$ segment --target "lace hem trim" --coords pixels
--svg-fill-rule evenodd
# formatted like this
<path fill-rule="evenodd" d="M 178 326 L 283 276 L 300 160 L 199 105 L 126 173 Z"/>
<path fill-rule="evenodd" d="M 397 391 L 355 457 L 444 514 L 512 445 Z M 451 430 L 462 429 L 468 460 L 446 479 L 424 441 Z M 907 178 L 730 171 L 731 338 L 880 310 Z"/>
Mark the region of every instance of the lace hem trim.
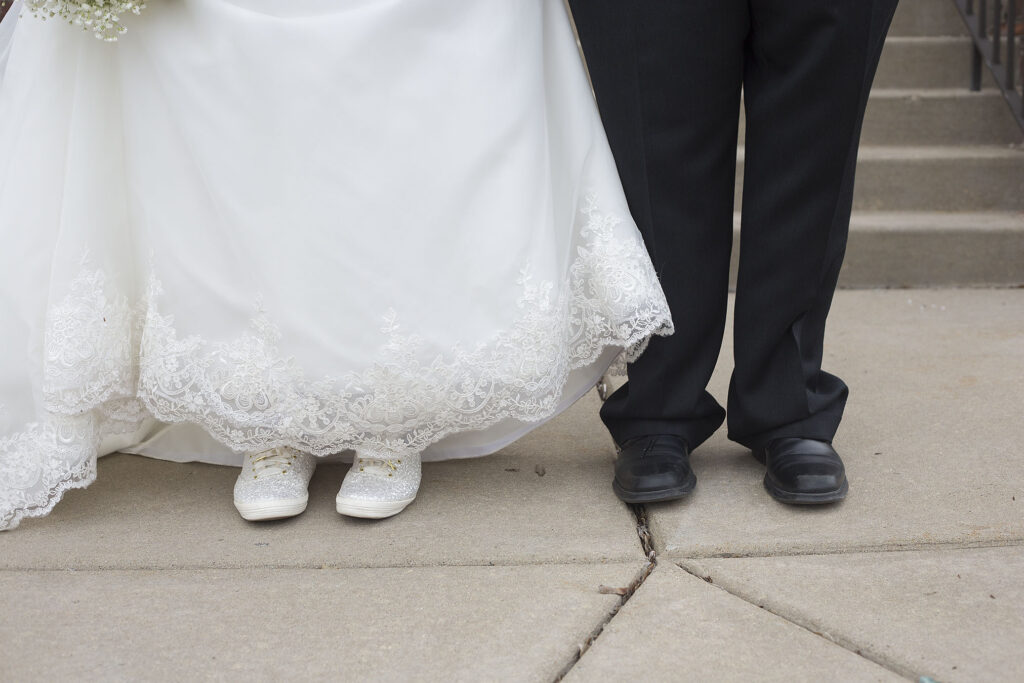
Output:
<path fill-rule="evenodd" d="M 385 315 L 386 343 L 377 364 L 337 379 L 307 379 L 301 367 L 278 351 L 279 331 L 263 312 L 257 315 L 249 332 L 230 342 L 211 343 L 197 336 L 178 338 L 173 317 L 159 313 L 160 284 L 154 277 L 140 313 L 133 312 L 125 298 L 110 294 L 102 273 L 84 270 L 66 301 L 51 309 L 47 327 L 43 392 L 49 422 L 0 441 L 0 529 L 16 527 L 22 517 L 46 515 L 68 489 L 85 487 L 95 479 L 97 450 L 103 438 L 137 431 L 150 416 L 169 423 L 194 422 L 235 451 L 258 451 L 283 445 L 320 456 L 354 448 L 397 455 L 418 452 L 454 433 L 485 429 L 507 419 L 537 423 L 557 411 L 569 373 L 592 364 L 610 347 L 624 347 L 627 361 L 638 357 L 652 336 L 672 334 L 673 324 L 656 275 L 636 229 L 617 229 L 620 221 L 599 211 L 592 195 L 581 206 L 583 243 L 564 283 L 537 282 L 527 265 L 520 278 L 519 316 L 511 328 L 472 349 L 456 348 L 430 359 L 420 338 L 403 332 L 394 314 Z"/>

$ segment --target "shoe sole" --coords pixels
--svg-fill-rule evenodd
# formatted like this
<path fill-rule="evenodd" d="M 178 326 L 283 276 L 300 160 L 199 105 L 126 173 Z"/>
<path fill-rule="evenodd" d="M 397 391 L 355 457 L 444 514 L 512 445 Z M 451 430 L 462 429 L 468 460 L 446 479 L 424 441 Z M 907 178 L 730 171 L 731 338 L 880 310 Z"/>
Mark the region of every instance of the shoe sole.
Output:
<path fill-rule="evenodd" d="M 782 503 L 794 505 L 822 505 L 841 501 L 847 496 L 849 488 L 848 481 L 844 481 L 841 487 L 834 491 L 830 491 L 814 493 L 796 493 L 782 489 L 774 485 L 766 476 L 763 482 L 765 489 L 774 499 Z"/>
<path fill-rule="evenodd" d="M 624 502 L 632 504 L 637 504 L 672 501 L 685 497 L 696 488 L 696 476 L 692 475 L 685 483 L 679 486 L 655 491 L 646 491 L 640 492 L 628 491 L 621 487 L 618 482 L 613 480 L 613 489 L 617 497 Z"/>
<path fill-rule="evenodd" d="M 308 501 L 308 495 L 305 499 L 279 500 L 263 502 L 247 503 L 233 502 L 241 517 L 248 521 L 264 521 L 291 517 L 301 514 L 306 509 Z"/>
<path fill-rule="evenodd" d="M 415 497 L 403 500 L 384 502 L 370 501 L 348 498 L 336 498 L 336 509 L 338 513 L 346 516 L 369 519 L 381 519 L 391 517 L 400 513 L 414 501 Z"/>

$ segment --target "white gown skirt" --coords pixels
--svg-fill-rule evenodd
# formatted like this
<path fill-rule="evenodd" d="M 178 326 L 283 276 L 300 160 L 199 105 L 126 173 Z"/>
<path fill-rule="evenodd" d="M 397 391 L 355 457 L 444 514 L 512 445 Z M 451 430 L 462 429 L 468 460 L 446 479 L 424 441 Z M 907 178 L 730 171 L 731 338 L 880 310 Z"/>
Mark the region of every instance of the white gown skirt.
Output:
<path fill-rule="evenodd" d="M 390 454 L 422 452 L 426 461 L 492 453 L 580 398 L 623 350 L 636 355 L 651 335 L 671 333 L 669 309 L 627 206 L 561 0 L 153 0 L 116 44 L 56 21 L 41 21 L 15 5 L 0 30 L 0 528 L 49 511 L 65 490 L 93 482 L 97 456 L 118 450 L 171 459 L 240 465 L 242 452 L 286 445 L 321 456 L 353 450 Z"/>

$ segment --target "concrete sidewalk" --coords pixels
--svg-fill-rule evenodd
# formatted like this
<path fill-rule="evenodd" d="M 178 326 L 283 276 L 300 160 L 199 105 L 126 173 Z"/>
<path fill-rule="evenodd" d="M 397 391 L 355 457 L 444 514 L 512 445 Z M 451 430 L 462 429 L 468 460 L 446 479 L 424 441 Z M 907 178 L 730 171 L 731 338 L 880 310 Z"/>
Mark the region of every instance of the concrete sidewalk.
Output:
<path fill-rule="evenodd" d="M 598 398 L 590 394 L 563 416 L 490 458 L 426 465 L 422 495 L 402 516 L 376 523 L 338 517 L 332 500 L 345 468 L 323 465 L 314 477 L 308 511 L 294 520 L 254 525 L 239 519 L 231 503 L 232 469 L 113 455 L 102 460 L 97 484 L 69 494 L 52 515 L 0 536 L 0 681 L 69 680 L 556 680 L 892 680 L 927 676 L 939 681 L 1024 681 L 1024 420 L 1024 289 L 839 292 L 831 320 L 826 367 L 847 379 L 853 393 L 837 446 L 847 461 L 852 487 L 848 501 L 827 509 L 795 509 L 772 502 L 760 487 L 761 467 L 720 432 L 694 456 L 699 488 L 686 502 L 631 509 L 615 500 L 610 488 L 613 448 L 597 417 Z M 711 388 L 724 398 L 729 344 Z"/>

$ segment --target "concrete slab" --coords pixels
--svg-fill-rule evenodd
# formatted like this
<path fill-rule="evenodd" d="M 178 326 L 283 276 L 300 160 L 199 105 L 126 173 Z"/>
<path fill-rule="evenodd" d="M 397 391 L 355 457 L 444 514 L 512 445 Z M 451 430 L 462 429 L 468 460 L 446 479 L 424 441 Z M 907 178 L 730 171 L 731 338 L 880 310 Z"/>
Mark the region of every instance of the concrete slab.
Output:
<path fill-rule="evenodd" d="M 845 288 L 894 287 L 1006 286 L 1024 284 L 1024 213 L 998 212 L 974 214 L 925 212 L 869 213 L 854 214 L 840 286 Z"/>
<path fill-rule="evenodd" d="M 1024 149 L 1004 145 L 978 146 L 959 146 L 924 146 L 920 147 L 862 146 L 859 151 L 854 198 L 854 211 L 944 211 L 957 212 L 1024 211 Z M 746 150 L 741 150 L 738 157 L 735 209 L 741 209 L 743 160 Z"/>
<path fill-rule="evenodd" d="M 1002 287 L 1024 284 L 1024 212 L 957 213 L 929 212 L 858 212 L 852 216 L 848 245 L 839 283 L 842 288 L 995 286 Z M 734 217 L 734 242 L 732 272 L 734 286 L 739 257 L 740 217 L 738 213 Z"/>
<path fill-rule="evenodd" d="M 960 87 L 949 89 L 920 89 L 920 85 L 907 89 L 874 89 L 870 96 L 862 134 L 862 145 L 1002 145 L 1019 144 L 1024 137 L 1000 91 L 994 88 L 971 93 L 962 83 Z"/>
<path fill-rule="evenodd" d="M 890 681 L 902 679 L 887 670 L 831 642 L 713 586 L 671 565 L 660 566 L 620 611 L 565 679 L 569 681 L 781 681 Z"/>
<path fill-rule="evenodd" d="M 686 561 L 690 569 L 729 591 L 834 640 L 910 677 L 926 676 L 949 683 L 957 681 L 1024 681 L 1024 658 L 1021 653 L 1024 636 L 1024 547 L 815 556 Z"/>
<path fill-rule="evenodd" d="M 957 88 L 965 90 L 969 88 L 969 72 L 971 41 L 969 36 L 909 37 L 892 36 L 886 42 L 874 81 L 875 88 Z M 994 81 L 987 72 L 984 87 L 994 87 Z"/>
<path fill-rule="evenodd" d="M 643 558 L 632 513 L 613 496 L 610 486 L 613 456 L 610 438 L 599 423 L 597 396 L 589 395 L 562 416 L 495 456 L 427 465 L 419 499 L 398 517 L 377 522 L 340 517 L 334 510 L 334 499 L 347 465 L 321 466 L 313 479 L 309 509 L 300 517 L 279 522 L 251 523 L 241 520 L 233 506 L 231 493 L 237 469 L 161 462 L 119 454 L 100 460 L 99 479 L 90 489 L 70 492 L 48 519 L 26 520 L 18 530 L 0 535 L 0 568 L 122 568 L 288 566 L 294 567 L 504 564 L 626 561 Z"/>
<path fill-rule="evenodd" d="M 1024 290 L 941 290 L 841 291 L 835 299 L 826 342 L 826 369 L 846 379 L 852 394 L 835 445 L 846 461 L 852 491 L 840 506 L 797 508 L 776 503 L 762 489 L 763 468 L 741 447 L 726 440 L 723 430 L 695 452 L 693 462 L 698 478 L 698 488 L 689 500 L 648 508 L 657 548 L 672 557 L 790 554 L 923 547 L 940 544 L 979 545 L 1024 541 L 1024 426 L 1020 414 L 1024 390 Z M 731 329 L 710 390 L 724 401 L 731 362 Z"/>
<path fill-rule="evenodd" d="M 961 35 L 966 33 L 966 28 L 953 2 L 949 0 L 901 0 L 897 7 L 890 30 L 891 36 L 924 36 Z"/>
<path fill-rule="evenodd" d="M 927 146 L 988 145 L 1007 146 L 1024 141 L 1024 133 L 1018 125 L 1000 90 L 994 87 L 978 92 L 971 92 L 963 82 L 959 87 L 946 89 L 913 87 L 902 89 L 885 89 L 877 87 L 872 91 L 865 116 L 861 142 L 864 147 L 894 145 L 901 146 Z M 745 115 L 741 113 L 739 137 L 740 145 L 745 141 Z M 965 64 L 968 53 L 963 53 Z"/>
<path fill-rule="evenodd" d="M 340 680 L 551 681 L 574 656 L 578 647 L 619 602 L 618 596 L 598 594 L 598 586 L 627 584 L 640 569 L 639 564 L 591 566 L 415 568 L 409 569 L 144 570 L 0 572 L 0 642 L 4 643 L 0 679 L 9 681 L 48 680 Z"/>

